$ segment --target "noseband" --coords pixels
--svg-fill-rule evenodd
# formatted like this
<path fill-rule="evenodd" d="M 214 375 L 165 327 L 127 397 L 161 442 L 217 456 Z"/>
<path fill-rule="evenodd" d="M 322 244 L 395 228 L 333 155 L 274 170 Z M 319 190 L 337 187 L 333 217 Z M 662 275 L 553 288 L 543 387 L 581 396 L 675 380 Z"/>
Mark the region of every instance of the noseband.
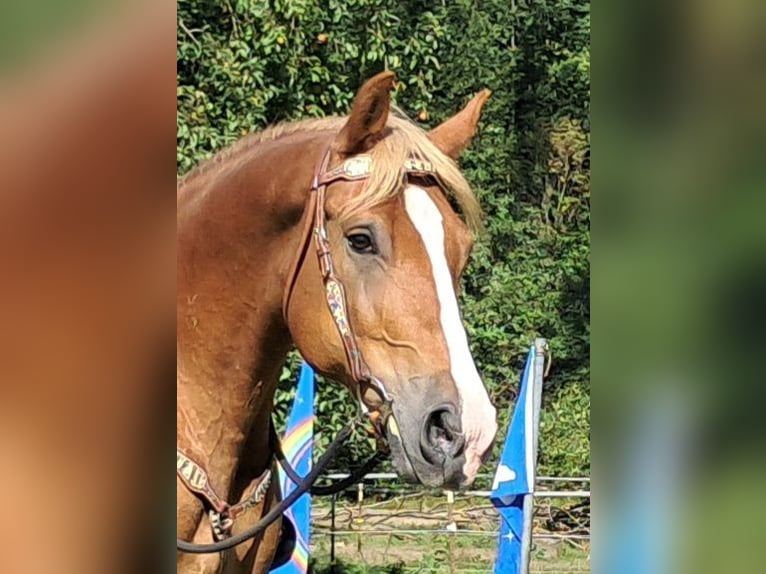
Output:
<path fill-rule="evenodd" d="M 329 185 L 338 181 L 356 182 L 368 180 L 372 172 L 372 158 L 368 155 L 353 156 L 332 169 L 328 169 L 332 150 L 328 147 L 315 170 L 305 210 L 305 219 L 300 248 L 290 270 L 283 297 L 283 315 L 287 324 L 289 304 L 299 273 L 313 235 L 319 265 L 325 289 L 326 302 L 343 345 L 353 389 L 362 408 L 368 416 L 379 439 L 383 439 L 386 422 L 391 415 L 391 399 L 382 381 L 373 375 L 359 348 L 349 320 L 345 288 L 336 274 L 327 230 L 326 211 L 326 193 Z M 265 470 L 249 497 L 235 505 L 230 505 L 215 492 L 203 467 L 177 447 L 177 475 L 189 491 L 201 498 L 208 507 L 211 524 L 217 542 L 209 544 L 195 544 L 177 539 L 177 550 L 189 553 L 214 553 L 232 548 L 258 535 L 277 519 L 304 493 L 326 495 L 342 491 L 372 469 L 386 454 L 382 449 L 347 478 L 329 487 L 316 487 L 314 483 L 350 435 L 353 427 L 361 419 L 357 417 L 346 425 L 305 477 L 300 477 L 285 458 L 273 425 L 270 426 L 270 447 L 274 456 L 297 487 L 254 526 L 235 536 L 228 536 L 234 519 L 263 500 L 267 493 L 271 482 L 271 468 Z M 408 159 L 403 167 L 404 176 L 432 177 L 438 181 L 438 177 L 431 163 L 415 159 Z M 381 404 L 369 405 L 364 401 L 364 387 L 372 387 L 382 400 Z"/>

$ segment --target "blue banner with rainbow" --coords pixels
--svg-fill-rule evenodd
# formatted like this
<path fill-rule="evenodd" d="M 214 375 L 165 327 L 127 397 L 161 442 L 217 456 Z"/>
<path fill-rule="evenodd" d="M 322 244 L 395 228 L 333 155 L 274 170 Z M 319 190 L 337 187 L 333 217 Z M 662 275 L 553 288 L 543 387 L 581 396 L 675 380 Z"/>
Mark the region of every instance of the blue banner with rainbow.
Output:
<path fill-rule="evenodd" d="M 305 476 L 312 467 L 314 408 L 314 371 L 305 361 L 302 366 L 293 406 L 288 420 L 287 429 L 282 440 L 282 447 L 287 459 L 300 476 Z M 311 498 L 308 493 L 302 496 L 285 513 L 285 518 L 291 521 L 295 527 L 296 543 L 290 561 L 271 571 L 278 574 L 306 574 L 308 570 L 310 531 Z M 279 467 L 279 477 L 281 492 L 283 498 L 295 489 L 295 485 Z"/>

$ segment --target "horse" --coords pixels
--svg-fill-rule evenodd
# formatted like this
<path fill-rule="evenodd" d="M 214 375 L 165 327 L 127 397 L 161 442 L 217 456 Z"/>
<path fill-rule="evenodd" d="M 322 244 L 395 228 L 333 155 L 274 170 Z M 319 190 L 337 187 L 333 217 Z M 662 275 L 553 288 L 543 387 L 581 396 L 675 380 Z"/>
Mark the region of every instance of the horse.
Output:
<path fill-rule="evenodd" d="M 473 138 L 489 89 L 476 94 L 460 112 L 428 132 L 400 115 L 391 103 L 395 74 L 385 71 L 367 80 L 355 95 L 349 115 L 281 124 L 245 137 L 179 179 L 177 198 L 177 533 L 180 540 L 202 544 L 248 529 L 278 503 L 277 480 L 270 481 L 274 450 L 270 435 L 271 413 L 279 372 L 293 346 L 321 374 L 348 387 L 390 446 L 392 459 L 401 478 L 431 486 L 462 487 L 471 484 L 490 449 L 497 429 L 496 414 L 470 352 L 456 296 L 481 220 L 481 208 L 455 161 Z M 177 553 L 178 572 L 262 573 L 268 571 L 279 541 L 280 524 L 276 521 L 254 538 L 224 553 L 200 555 Z M 237 519 L 222 525 L 220 509 L 231 509 L 236 502 Z"/>

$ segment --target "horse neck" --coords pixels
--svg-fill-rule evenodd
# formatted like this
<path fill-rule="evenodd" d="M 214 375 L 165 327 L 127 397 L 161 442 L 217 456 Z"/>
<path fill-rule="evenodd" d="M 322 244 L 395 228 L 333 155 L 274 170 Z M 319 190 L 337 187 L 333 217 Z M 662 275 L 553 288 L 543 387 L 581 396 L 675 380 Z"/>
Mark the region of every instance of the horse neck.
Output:
<path fill-rule="evenodd" d="M 247 444 L 266 454 L 267 427 L 278 376 L 292 342 L 282 315 L 282 297 L 291 264 L 300 247 L 303 213 L 316 160 L 323 150 L 327 136 L 315 133 L 259 144 L 235 165 L 223 166 L 206 178 L 201 176 L 180 190 L 178 200 L 178 316 L 178 392 L 179 442 L 188 441 L 188 447 L 202 458 L 237 456 L 249 434 L 257 430 L 256 444 Z"/>

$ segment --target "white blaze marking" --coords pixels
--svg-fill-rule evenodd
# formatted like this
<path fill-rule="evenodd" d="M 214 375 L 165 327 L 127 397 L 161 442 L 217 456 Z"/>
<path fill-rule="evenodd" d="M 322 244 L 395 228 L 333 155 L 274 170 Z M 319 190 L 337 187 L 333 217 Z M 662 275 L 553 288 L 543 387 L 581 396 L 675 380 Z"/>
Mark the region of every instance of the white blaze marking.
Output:
<path fill-rule="evenodd" d="M 466 460 L 463 471 L 469 480 L 474 477 L 481 463 L 481 456 L 490 444 L 497 430 L 496 413 L 478 373 L 469 349 L 467 336 L 461 320 L 456 296 L 445 253 L 443 218 L 438 208 L 426 191 L 410 184 L 405 190 L 404 194 L 406 210 L 425 247 L 430 260 L 440 309 L 440 321 L 450 360 L 450 371 L 461 399 L 461 421 L 466 440 Z"/>

